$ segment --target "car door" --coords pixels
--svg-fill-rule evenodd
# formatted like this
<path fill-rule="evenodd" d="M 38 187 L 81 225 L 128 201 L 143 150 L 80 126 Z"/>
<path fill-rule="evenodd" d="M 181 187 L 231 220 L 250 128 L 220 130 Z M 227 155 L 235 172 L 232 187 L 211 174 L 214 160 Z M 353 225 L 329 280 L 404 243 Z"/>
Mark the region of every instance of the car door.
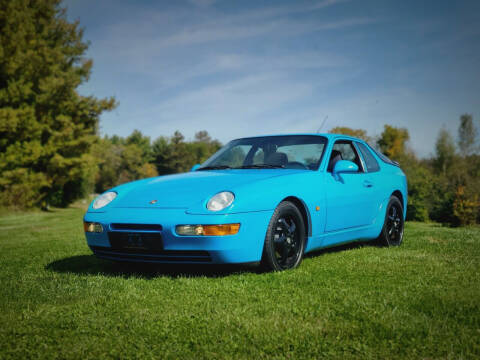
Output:
<path fill-rule="evenodd" d="M 348 140 L 337 140 L 334 144 L 330 156 L 325 179 L 326 201 L 326 211 L 327 209 L 325 228 L 326 233 L 363 226 L 370 224 L 373 214 L 373 208 L 371 199 L 372 185 L 369 174 L 365 172 L 364 165 L 352 141 Z M 338 160 L 348 160 L 354 162 L 359 168 L 358 172 L 354 173 L 343 173 L 335 178 L 332 173 L 334 165 Z"/>
<path fill-rule="evenodd" d="M 371 149 L 368 148 L 368 146 L 360 142 L 355 142 L 355 145 L 359 152 L 363 160 L 364 168 L 368 175 L 368 181 L 370 182 L 371 196 L 372 208 L 373 206 L 372 214 L 372 218 L 370 219 L 370 223 L 373 223 L 374 219 L 380 211 L 382 204 L 384 201 L 386 196 L 388 196 L 388 186 L 386 186 L 385 181 L 382 174 L 380 165 L 373 155 Z"/>

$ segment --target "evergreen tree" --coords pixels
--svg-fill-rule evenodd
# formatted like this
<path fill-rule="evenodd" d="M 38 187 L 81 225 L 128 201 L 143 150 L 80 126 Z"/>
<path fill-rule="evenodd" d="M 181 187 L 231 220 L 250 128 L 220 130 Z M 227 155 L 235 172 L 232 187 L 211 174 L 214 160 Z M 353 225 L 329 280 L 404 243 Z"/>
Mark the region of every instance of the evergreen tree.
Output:
<path fill-rule="evenodd" d="M 220 149 L 222 145 L 218 140 L 213 140 L 210 136 L 207 131 L 203 130 L 196 133 L 195 136 L 195 141 L 188 143 L 189 152 L 194 155 L 192 160 L 193 162 L 192 166 L 195 164 L 200 164 L 207 160 L 210 156 Z"/>
<path fill-rule="evenodd" d="M 115 105 L 114 99 L 97 99 L 91 96 L 81 96 L 77 90 L 78 86 L 88 80 L 93 62 L 83 57 L 88 45 L 82 41 L 83 32 L 78 22 L 70 23 L 66 20 L 65 10 L 60 7 L 60 0 L 0 0 L 0 204 L 25 207 L 33 206 L 42 202 L 57 205 L 66 205 L 82 195 L 92 187 L 96 170 L 96 162 L 91 153 L 91 146 L 97 139 L 99 115 L 104 111 L 112 109 Z"/>
<path fill-rule="evenodd" d="M 168 138 L 163 136 L 156 139 L 152 145 L 154 160 L 157 170 L 160 175 L 189 171 L 194 164 L 203 162 L 221 147 L 221 143 L 217 140 L 212 140 L 207 131 L 200 131 L 196 133 L 194 141 L 186 142 L 183 135 L 177 130 L 172 137 Z"/>
<path fill-rule="evenodd" d="M 172 150 L 170 145 L 169 138 L 164 136 L 161 136 L 154 141 L 152 146 L 153 150 L 154 158 L 154 162 L 158 172 L 161 175 L 170 174 L 175 172 L 170 163 L 171 154 Z"/>
<path fill-rule="evenodd" d="M 139 147 L 142 151 L 142 157 L 144 161 L 149 162 L 153 160 L 152 146 L 151 145 L 150 137 L 144 135 L 138 130 L 134 130 L 131 135 L 126 138 L 125 143 L 127 145 L 131 145 L 133 144 Z"/>
<path fill-rule="evenodd" d="M 188 144 L 184 141 L 185 139 L 182 133 L 177 130 L 171 138 L 170 141 L 171 152 L 170 153 L 169 163 L 174 172 L 188 172 L 195 162 L 194 155 L 189 151 Z"/>

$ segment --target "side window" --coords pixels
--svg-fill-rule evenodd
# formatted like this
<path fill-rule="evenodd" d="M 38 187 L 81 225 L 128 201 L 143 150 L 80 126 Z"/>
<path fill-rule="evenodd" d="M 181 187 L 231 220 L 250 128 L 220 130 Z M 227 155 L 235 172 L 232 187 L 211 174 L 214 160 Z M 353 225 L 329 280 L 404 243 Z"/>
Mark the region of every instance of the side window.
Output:
<path fill-rule="evenodd" d="M 282 152 L 286 154 L 289 162 L 299 163 L 310 169 L 316 168 L 319 157 L 323 150 L 325 144 L 297 144 L 295 145 L 290 145 L 282 146 L 277 149 L 278 152 Z"/>
<path fill-rule="evenodd" d="M 356 144 L 361 152 L 365 162 L 366 167 L 368 172 L 375 172 L 380 170 L 379 164 L 367 147 L 363 144 L 357 142 Z"/>
<path fill-rule="evenodd" d="M 358 155 L 351 141 L 345 141 L 341 140 L 336 142 L 333 147 L 328 166 L 327 171 L 332 172 L 335 165 L 339 160 L 346 160 L 354 162 L 359 167 L 359 172 L 363 172 L 362 168 L 362 164 Z"/>

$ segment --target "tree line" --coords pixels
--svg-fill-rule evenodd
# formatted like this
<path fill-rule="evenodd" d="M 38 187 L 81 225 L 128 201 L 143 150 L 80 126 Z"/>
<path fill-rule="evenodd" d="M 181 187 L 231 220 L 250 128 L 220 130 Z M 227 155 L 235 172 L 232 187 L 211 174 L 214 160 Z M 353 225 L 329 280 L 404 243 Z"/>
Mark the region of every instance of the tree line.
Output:
<path fill-rule="evenodd" d="M 152 142 L 150 137 L 144 135 L 138 130 L 134 130 L 130 136 L 124 138 L 117 136 L 110 137 L 106 136 L 98 140 L 93 147 L 93 153 L 97 161 L 97 170 L 94 180 L 94 188 L 96 192 L 100 193 L 119 184 L 143 178 L 189 171 L 193 165 L 204 161 L 221 147 L 221 143 L 217 140 L 213 140 L 206 131 L 198 131 L 192 141 L 186 141 L 183 135 L 178 130 L 170 137 L 161 136 Z"/>

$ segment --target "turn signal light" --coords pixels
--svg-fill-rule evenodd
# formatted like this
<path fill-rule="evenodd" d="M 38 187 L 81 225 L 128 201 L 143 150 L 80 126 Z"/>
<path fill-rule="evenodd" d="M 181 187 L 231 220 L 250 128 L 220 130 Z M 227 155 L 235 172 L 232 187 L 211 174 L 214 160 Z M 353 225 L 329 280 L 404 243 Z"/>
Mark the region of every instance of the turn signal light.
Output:
<path fill-rule="evenodd" d="M 97 233 L 101 233 L 103 232 L 103 228 L 101 224 L 100 223 L 92 222 L 84 222 L 84 231 L 87 232 Z"/>
<path fill-rule="evenodd" d="M 176 231 L 178 235 L 189 236 L 218 236 L 233 235 L 238 233 L 240 226 L 239 222 L 235 224 L 207 225 L 176 225 Z"/>

